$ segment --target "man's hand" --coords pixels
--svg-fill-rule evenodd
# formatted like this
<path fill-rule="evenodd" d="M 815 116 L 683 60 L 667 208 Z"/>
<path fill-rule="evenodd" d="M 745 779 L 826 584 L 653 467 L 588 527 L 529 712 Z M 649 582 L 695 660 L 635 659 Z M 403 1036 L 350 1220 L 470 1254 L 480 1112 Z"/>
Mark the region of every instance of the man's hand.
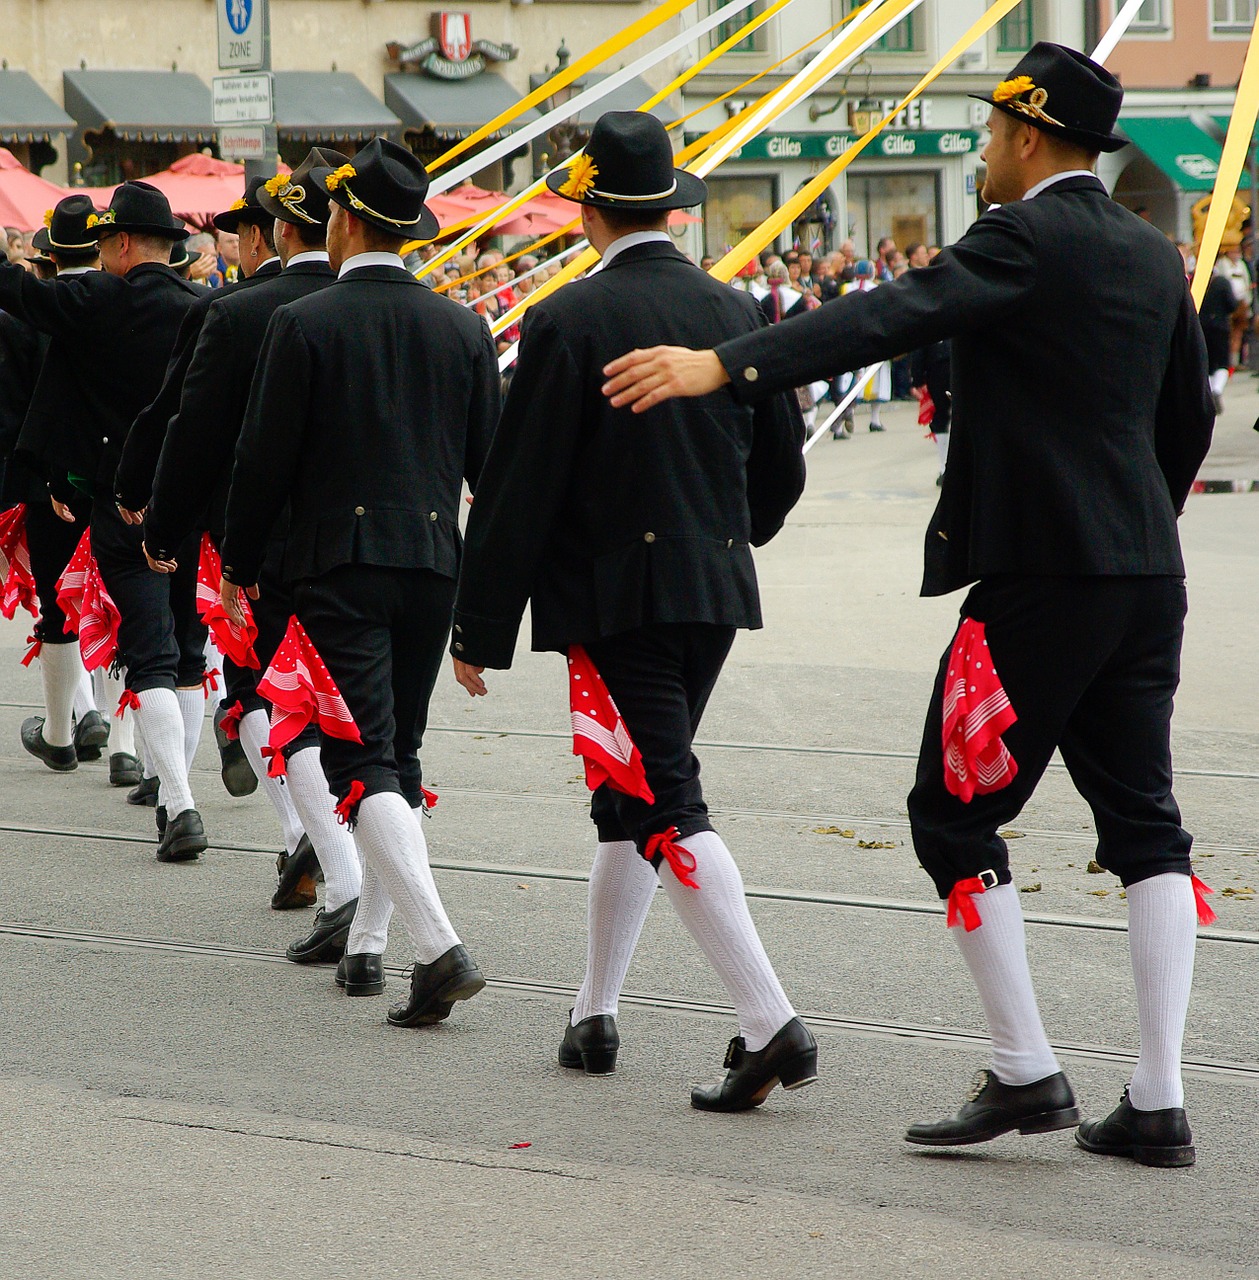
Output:
<path fill-rule="evenodd" d="M 55 497 L 50 497 L 50 501 L 54 512 L 60 520 L 70 523 L 75 523 L 75 518 L 67 504 L 60 503 Z"/>
<path fill-rule="evenodd" d="M 239 627 L 245 627 L 245 618 L 240 599 L 242 588 L 222 577 L 220 583 L 220 598 L 229 619 Z M 257 600 L 259 596 L 259 589 L 256 583 L 243 589 L 250 600 Z"/>
<path fill-rule="evenodd" d="M 484 667 L 471 665 L 456 657 L 453 659 L 455 676 L 458 683 L 468 691 L 471 696 L 485 696 L 488 691 L 487 687 L 481 677 Z"/>
<path fill-rule="evenodd" d="M 731 380 L 714 351 L 697 351 L 684 347 L 658 346 L 652 348 L 635 350 L 605 366 L 602 373 L 610 380 L 601 388 L 615 408 L 632 406 L 634 413 L 641 413 L 670 398 L 699 396 L 712 393 Z"/>
<path fill-rule="evenodd" d="M 161 574 L 172 574 L 177 568 L 177 562 L 173 560 L 156 560 L 149 552 L 146 544 L 142 543 L 143 550 L 150 569 Z"/>
<path fill-rule="evenodd" d="M 123 520 L 127 525 L 134 526 L 139 526 L 143 524 L 147 508 L 143 508 L 139 510 L 132 510 L 125 508 L 120 504 L 116 504 L 119 512 Z"/>

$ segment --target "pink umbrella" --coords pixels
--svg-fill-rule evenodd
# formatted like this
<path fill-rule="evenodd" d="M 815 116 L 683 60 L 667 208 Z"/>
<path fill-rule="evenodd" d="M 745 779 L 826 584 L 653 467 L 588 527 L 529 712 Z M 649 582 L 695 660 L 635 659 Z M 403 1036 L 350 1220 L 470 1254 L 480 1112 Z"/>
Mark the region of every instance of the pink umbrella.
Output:
<path fill-rule="evenodd" d="M 68 194 L 66 190 L 25 169 L 10 151 L 0 147 L 0 224 L 27 230 L 37 229 L 43 225 L 45 212 Z"/>
<path fill-rule="evenodd" d="M 146 176 L 141 179 L 165 193 L 174 213 L 185 221 L 204 227 L 209 225 L 213 215 L 227 209 L 245 193 L 244 166 L 197 153 L 193 153 L 173 163 L 168 169 Z"/>

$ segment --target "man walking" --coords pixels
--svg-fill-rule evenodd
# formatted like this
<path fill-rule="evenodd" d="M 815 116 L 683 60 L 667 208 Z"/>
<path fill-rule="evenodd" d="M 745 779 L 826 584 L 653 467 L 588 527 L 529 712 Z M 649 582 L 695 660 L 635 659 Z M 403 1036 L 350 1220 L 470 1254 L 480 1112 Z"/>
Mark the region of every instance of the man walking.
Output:
<path fill-rule="evenodd" d="M 591 801 L 599 842 L 590 881 L 588 970 L 559 1049 L 560 1064 L 598 1075 L 613 1071 L 620 1040 L 615 1020 L 622 983 L 658 883 L 726 986 L 740 1022 L 720 1085 L 691 1092 L 696 1109 L 732 1112 L 758 1106 L 778 1083 L 793 1090 L 817 1080 L 816 1044 L 786 997 L 750 918 L 738 866 L 707 816 L 692 740 L 738 629 L 762 625 L 751 548 L 772 538 L 803 489 L 803 424 L 793 399 L 777 395 L 756 411 L 739 407 L 726 393 L 656 412 L 640 422 L 599 398 L 603 364 L 628 345 L 662 336 L 694 343 L 756 330 L 763 322 L 751 297 L 718 285 L 671 246 L 667 212 L 703 201 L 703 181 L 674 167 L 667 133 L 649 113 L 605 113 L 570 169 L 550 175 L 551 189 L 580 205 L 585 235 L 602 256 L 602 270 L 529 311 L 517 371 L 472 513 L 456 608 L 453 649 L 457 679 L 472 695 L 484 694 L 483 668 L 509 668 L 525 603 L 532 599 L 533 648 L 567 653 L 574 682 L 574 720 L 629 760 L 630 744 L 641 756 L 644 783 L 634 795 L 603 782 Z M 614 725 L 587 712 L 586 689 L 610 694 L 632 742 L 617 745 Z"/>
<path fill-rule="evenodd" d="M 1112 75 L 1076 51 L 1040 42 L 992 94 L 985 199 L 998 204 L 930 265 L 852 304 L 842 301 L 764 334 L 734 340 L 713 351 L 641 350 L 609 364 L 608 395 L 643 412 L 672 395 L 702 395 L 726 384 L 740 401 L 952 336 L 953 441 L 939 505 L 927 532 L 924 594 L 942 594 L 975 582 L 962 607 L 962 623 L 939 668 L 909 806 L 916 851 L 959 927 L 954 932 L 982 999 L 994 1047 L 993 1062 L 955 1119 L 910 1127 L 908 1141 L 934 1146 L 980 1142 L 1012 1130 L 1037 1134 L 1077 1123 L 1077 1103 L 1041 1026 L 1024 950 L 1022 915 L 999 830 L 1019 813 L 1057 748 L 1095 816 L 1098 861 L 1125 885 L 1142 1049 L 1130 1086 L 1110 1118 L 1078 1127 L 1081 1147 L 1162 1167 L 1192 1164 L 1195 1150 L 1183 1106 L 1180 1053 L 1193 969 L 1196 883 L 1171 786 L 1169 731 L 1187 601 L 1176 521 L 1210 440 L 1213 418 L 1202 335 L 1177 252 L 1160 234 L 1111 200 L 1093 172 L 1098 153 L 1125 145 L 1113 132 L 1123 94 Z"/>

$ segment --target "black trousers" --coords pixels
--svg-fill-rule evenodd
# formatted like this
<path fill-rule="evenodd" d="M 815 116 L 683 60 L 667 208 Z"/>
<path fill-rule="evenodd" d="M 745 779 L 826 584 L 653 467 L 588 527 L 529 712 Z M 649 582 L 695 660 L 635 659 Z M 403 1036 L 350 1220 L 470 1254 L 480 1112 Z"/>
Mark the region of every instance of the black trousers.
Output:
<path fill-rule="evenodd" d="M 1075 785 L 1092 809 L 1098 837 L 1096 860 L 1128 885 L 1164 872 L 1189 872 L 1192 837 L 1183 829 L 1172 791 L 1170 721 L 1177 682 L 1186 603 L 1184 580 L 1171 577 L 1022 577 L 985 579 L 970 590 L 960 613 L 985 624 L 991 658 L 1019 720 L 1001 736 L 1019 768 L 1011 785 L 965 804 L 945 789 L 942 746 L 942 695 L 950 649 L 943 656 L 927 716 L 914 787 L 908 800 L 915 850 L 943 899 L 958 880 L 992 869 L 1001 883 L 1010 883 L 1007 845 L 996 832 L 1022 811 L 1057 747 Z"/>
<path fill-rule="evenodd" d="M 339 688 L 362 736 L 361 745 L 320 733 L 321 760 L 332 792 L 341 802 L 357 780 L 367 796 L 385 791 L 403 795 L 414 809 L 422 803 L 420 749 L 427 724 L 429 701 L 445 656 L 452 617 L 456 581 L 427 570 L 345 564 L 319 577 L 298 582 L 293 590 L 295 612 Z"/>
<path fill-rule="evenodd" d="M 65 632 L 66 616 L 56 603 L 56 585 L 88 525 L 91 509 L 90 500 L 85 497 L 75 498 L 69 505 L 75 517 L 74 524 L 63 521 L 54 512 L 46 494 L 39 500 L 29 500 L 26 505 L 26 534 L 32 572 L 35 581 L 40 611 L 34 630 L 35 637 L 47 645 L 77 642 L 77 632 Z"/>
<path fill-rule="evenodd" d="M 651 625 L 585 645 L 641 754 L 647 779 L 656 799 L 653 805 L 602 785 L 593 793 L 590 811 L 601 841 L 634 840 L 641 853 L 650 837 L 676 826 L 681 837 L 712 829 L 700 782 L 700 765 L 692 750 L 694 736 L 735 636 L 735 628 L 698 623 Z"/>
<path fill-rule="evenodd" d="M 177 551 L 178 570 L 169 576 L 151 571 L 143 554 L 143 526 L 127 526 L 110 498 L 100 496 L 93 500 L 91 517 L 92 547 L 105 586 L 119 611 L 119 660 L 126 668 L 126 687 L 137 694 L 151 688 L 193 687 L 202 681 L 205 671 L 204 647 L 207 633 L 197 614 L 195 600 L 198 548 L 195 534 Z"/>
<path fill-rule="evenodd" d="M 951 410 L 950 381 L 947 376 L 935 377 L 927 375 L 926 387 L 935 407 L 935 411 L 930 429 L 935 435 L 949 434 L 951 419 Z"/>

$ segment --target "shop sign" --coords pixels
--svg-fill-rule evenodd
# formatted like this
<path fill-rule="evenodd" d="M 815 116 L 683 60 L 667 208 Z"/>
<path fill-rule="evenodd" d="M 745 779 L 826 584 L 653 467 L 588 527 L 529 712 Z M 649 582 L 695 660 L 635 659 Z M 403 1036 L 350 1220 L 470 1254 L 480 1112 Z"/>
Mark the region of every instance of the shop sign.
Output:
<path fill-rule="evenodd" d="M 481 39 L 472 40 L 470 16 L 468 12 L 443 11 L 432 14 L 432 35 L 408 45 L 392 41 L 386 46 L 388 55 L 399 63 L 403 70 L 420 71 L 440 79 L 458 81 L 472 78 L 485 70 L 488 61 L 502 62 L 514 60 L 520 51 L 514 46 Z"/>
<path fill-rule="evenodd" d="M 1196 181 L 1214 181 L 1218 173 L 1218 163 L 1205 154 L 1195 153 L 1193 154 L 1178 154 L 1175 158 L 1175 165 L 1190 178 Z"/>
<path fill-rule="evenodd" d="M 898 159 L 926 157 L 945 157 L 965 155 L 977 150 L 982 134 L 973 130 L 918 130 L 881 133 L 874 138 L 862 154 L 862 158 L 879 157 Z M 798 160 L 833 159 L 841 155 L 860 139 L 854 134 L 805 133 L 801 134 L 761 134 L 730 155 L 732 160 Z M 687 133 L 686 141 L 692 141 L 701 135 Z"/>

